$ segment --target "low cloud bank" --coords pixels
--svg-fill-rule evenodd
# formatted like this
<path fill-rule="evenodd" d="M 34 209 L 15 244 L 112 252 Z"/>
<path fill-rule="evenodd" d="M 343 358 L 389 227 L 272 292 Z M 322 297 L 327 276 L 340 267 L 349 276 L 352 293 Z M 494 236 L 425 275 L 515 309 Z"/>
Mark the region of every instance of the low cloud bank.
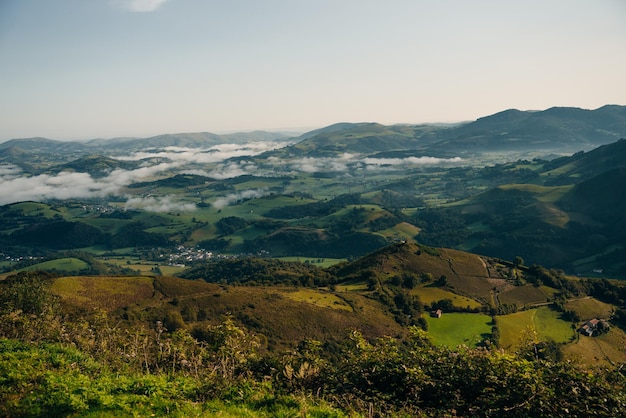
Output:
<path fill-rule="evenodd" d="M 265 189 L 252 189 L 250 190 L 246 190 L 239 192 L 230 194 L 224 197 L 218 199 L 211 205 L 215 208 L 219 210 L 234 203 L 237 203 L 246 200 L 256 198 L 260 198 L 268 195 L 271 193 Z"/>
<path fill-rule="evenodd" d="M 151 212 L 157 212 L 161 213 L 166 212 L 187 212 L 196 210 L 197 208 L 194 203 L 186 203 L 174 202 L 171 196 L 161 197 L 131 198 L 126 202 L 125 207 L 126 210 L 135 209 Z"/>
<path fill-rule="evenodd" d="M 254 156 L 275 149 L 285 146 L 285 142 L 263 141 L 240 144 L 221 144 L 206 148 L 165 147 L 167 148 L 148 150 L 134 153 L 128 156 L 117 156 L 111 157 L 119 160 L 136 161 L 153 158 L 162 158 L 177 162 L 207 164 L 210 163 L 218 163 L 231 158 L 246 156 Z"/>
<path fill-rule="evenodd" d="M 133 170 L 115 169 L 107 177 L 95 179 L 87 173 L 73 172 L 62 172 L 55 175 L 42 174 L 30 177 L 15 177 L 16 170 L 0 172 L 0 205 L 8 204 L 23 201 L 42 201 L 53 199 L 91 198 L 119 194 L 120 190 L 124 187 L 153 175 L 179 167 L 181 163 L 163 163 L 152 166 L 143 167 Z"/>
<path fill-rule="evenodd" d="M 198 149 L 179 147 L 170 147 L 139 152 L 125 157 L 111 157 L 119 160 L 138 161 L 156 158 L 166 162 L 151 165 L 146 161 L 145 166 L 132 170 L 118 169 L 111 171 L 106 177 L 94 179 L 89 173 L 63 172 L 53 175 L 45 174 L 27 177 L 22 175 L 22 171 L 18 166 L 11 164 L 0 164 L 0 205 L 24 201 L 43 201 L 52 199 L 97 198 L 120 194 L 122 188 L 159 174 L 181 168 L 189 163 L 207 164 L 212 163 L 220 163 L 230 158 L 256 155 L 266 151 L 285 146 L 285 142 L 263 141 L 241 144 L 221 144 L 205 149 Z M 245 161 L 223 163 L 211 171 L 194 169 L 187 171 L 218 179 L 226 179 L 255 173 L 257 166 Z M 159 208 L 158 202 L 153 202 L 146 207 Z M 131 205 L 138 204 L 132 201 Z"/>
<path fill-rule="evenodd" d="M 457 164 L 464 163 L 463 159 L 459 157 L 449 158 L 450 159 L 425 156 L 420 157 L 394 158 L 365 158 L 361 161 L 368 165 L 375 165 L 379 166 L 386 165 L 403 165 L 407 164 L 414 165 L 436 165 Z"/>

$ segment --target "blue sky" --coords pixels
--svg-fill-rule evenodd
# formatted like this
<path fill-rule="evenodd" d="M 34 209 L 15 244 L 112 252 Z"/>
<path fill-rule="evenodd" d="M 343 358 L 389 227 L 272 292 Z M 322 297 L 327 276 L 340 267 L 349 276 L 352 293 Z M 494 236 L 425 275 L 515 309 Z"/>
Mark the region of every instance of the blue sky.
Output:
<path fill-rule="evenodd" d="M 386 0 L 0 0 L 0 141 L 22 137 L 42 136 L 57 139 L 80 139 L 123 136 L 147 136 L 165 133 L 207 131 L 214 132 L 314 128 L 338 122 L 422 123 L 470 120 L 508 108 L 543 109 L 554 106 L 599 107 L 605 104 L 626 104 L 626 0 L 532 0 L 518 1 Z"/>

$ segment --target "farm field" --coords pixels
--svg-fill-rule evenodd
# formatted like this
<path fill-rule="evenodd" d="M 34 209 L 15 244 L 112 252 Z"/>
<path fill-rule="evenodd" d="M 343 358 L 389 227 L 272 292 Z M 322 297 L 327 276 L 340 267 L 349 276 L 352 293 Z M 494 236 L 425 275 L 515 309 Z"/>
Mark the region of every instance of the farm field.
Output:
<path fill-rule="evenodd" d="M 433 318 L 427 313 L 423 314 L 428 324 L 428 333 L 433 343 L 439 346 L 446 346 L 452 348 L 462 345 L 466 345 L 472 348 L 476 346 L 491 334 L 491 318 L 483 314 L 457 313 L 445 313 L 439 318 Z"/>
<path fill-rule="evenodd" d="M 501 347 L 507 350 L 516 350 L 520 345 L 524 337 L 525 331 L 530 329 L 535 331 L 540 339 L 552 340 L 558 343 L 569 341 L 574 335 L 574 331 L 571 324 L 558 318 L 561 314 L 547 307 L 541 307 L 497 317 L 497 323 L 500 333 L 500 343 Z"/>

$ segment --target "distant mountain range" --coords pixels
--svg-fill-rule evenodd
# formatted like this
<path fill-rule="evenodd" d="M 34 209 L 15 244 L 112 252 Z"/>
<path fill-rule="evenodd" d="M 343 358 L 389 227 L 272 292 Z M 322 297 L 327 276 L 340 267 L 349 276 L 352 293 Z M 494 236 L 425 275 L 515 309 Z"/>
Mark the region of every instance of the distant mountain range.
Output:
<path fill-rule="evenodd" d="M 225 143 L 243 143 L 253 141 L 289 141 L 298 143 L 274 154 L 298 156 L 331 156 L 340 153 L 355 153 L 367 155 L 403 152 L 416 155 L 445 156 L 466 156 L 480 153 L 533 150 L 547 152 L 572 153 L 610 143 L 626 136 L 626 106 L 607 105 L 594 110 L 566 107 L 555 107 L 542 111 L 524 111 L 509 109 L 471 122 L 450 125 L 432 124 L 411 125 L 407 124 L 386 126 L 376 123 L 340 123 L 308 132 L 298 137 L 289 137 L 281 133 L 260 131 L 220 135 L 207 132 L 193 133 L 167 134 L 146 138 L 95 139 L 87 141 L 59 141 L 41 138 L 13 139 L 0 144 L 0 161 L 6 161 L 11 158 L 23 158 L 31 153 L 86 155 L 103 153 L 109 156 L 149 148 L 177 147 L 200 148 Z"/>
<path fill-rule="evenodd" d="M 336 153 L 358 153 L 368 155 L 394 152 L 400 155 L 459 156 L 468 156 L 488 152 L 510 152 L 531 151 L 554 152 L 564 154 L 591 149 L 626 137 L 626 106 L 608 105 L 595 110 L 556 107 L 541 111 L 530 111 L 508 110 L 467 123 L 452 125 L 400 125 L 386 126 L 374 123 L 338 124 L 304 134 L 297 144 L 276 152 L 284 154 L 314 156 L 325 156 Z"/>

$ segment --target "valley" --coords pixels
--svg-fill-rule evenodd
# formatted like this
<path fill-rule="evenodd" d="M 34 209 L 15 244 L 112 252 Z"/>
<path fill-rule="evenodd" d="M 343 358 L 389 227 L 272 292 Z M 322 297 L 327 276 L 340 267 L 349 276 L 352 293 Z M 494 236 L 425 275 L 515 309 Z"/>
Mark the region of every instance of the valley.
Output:
<path fill-rule="evenodd" d="M 578 370 L 594 371 L 597 383 L 618 404 L 624 377 L 620 365 L 626 362 L 626 244 L 625 225 L 626 106 L 606 106 L 596 110 L 557 108 L 536 112 L 506 111 L 464 124 L 422 125 L 338 124 L 293 137 L 267 132 L 221 136 L 208 133 L 69 142 L 33 138 L 0 143 L 0 296 L 3 302 L 1 334 L 6 344 L 33 343 L 18 349 L 35 357 L 60 349 L 64 356 L 92 356 L 114 371 L 180 378 L 192 387 L 200 382 L 216 386 L 214 399 L 228 399 L 227 387 L 254 386 L 244 398 L 248 408 L 255 410 L 254 397 L 309 396 L 310 406 L 341 417 L 344 410 L 366 414 L 368 402 L 381 402 L 381 413 L 399 414 L 430 413 L 450 414 L 457 407 L 466 414 L 491 402 L 521 413 L 540 410 L 557 396 L 547 392 L 526 398 L 507 380 L 508 398 L 483 400 L 462 384 L 463 369 L 453 358 L 461 356 L 487 378 L 480 384 L 492 391 L 491 381 L 529 369 L 565 374 L 572 385 L 583 384 Z M 442 373 L 455 373 L 462 400 L 441 405 L 448 395 Z M 403 382 L 376 383 L 376 369 L 399 366 L 386 372 Z M 175 400 L 196 413 L 198 398 L 181 392 Z M 8 396 L 0 391 L 0 399 L 31 402 L 25 392 Z M 589 336 L 580 331 L 590 321 L 603 324 Z M 571 398 L 572 408 L 587 408 L 582 395 Z M 20 376 L 21 387 L 39 387 L 39 383 Z M 97 407 L 106 412 L 106 402 L 91 393 Z M 528 382 L 529 387 L 552 385 L 549 380 Z M 117 399 L 115 409 L 131 408 L 125 400 Z M 371 366 L 366 382 L 356 371 Z M 11 348 L 0 348 L 7 365 Z M 132 401 L 150 411 L 142 397 Z M 429 396 L 428 387 L 435 387 L 439 398 Z M 156 382 L 160 392 L 169 383 Z"/>

